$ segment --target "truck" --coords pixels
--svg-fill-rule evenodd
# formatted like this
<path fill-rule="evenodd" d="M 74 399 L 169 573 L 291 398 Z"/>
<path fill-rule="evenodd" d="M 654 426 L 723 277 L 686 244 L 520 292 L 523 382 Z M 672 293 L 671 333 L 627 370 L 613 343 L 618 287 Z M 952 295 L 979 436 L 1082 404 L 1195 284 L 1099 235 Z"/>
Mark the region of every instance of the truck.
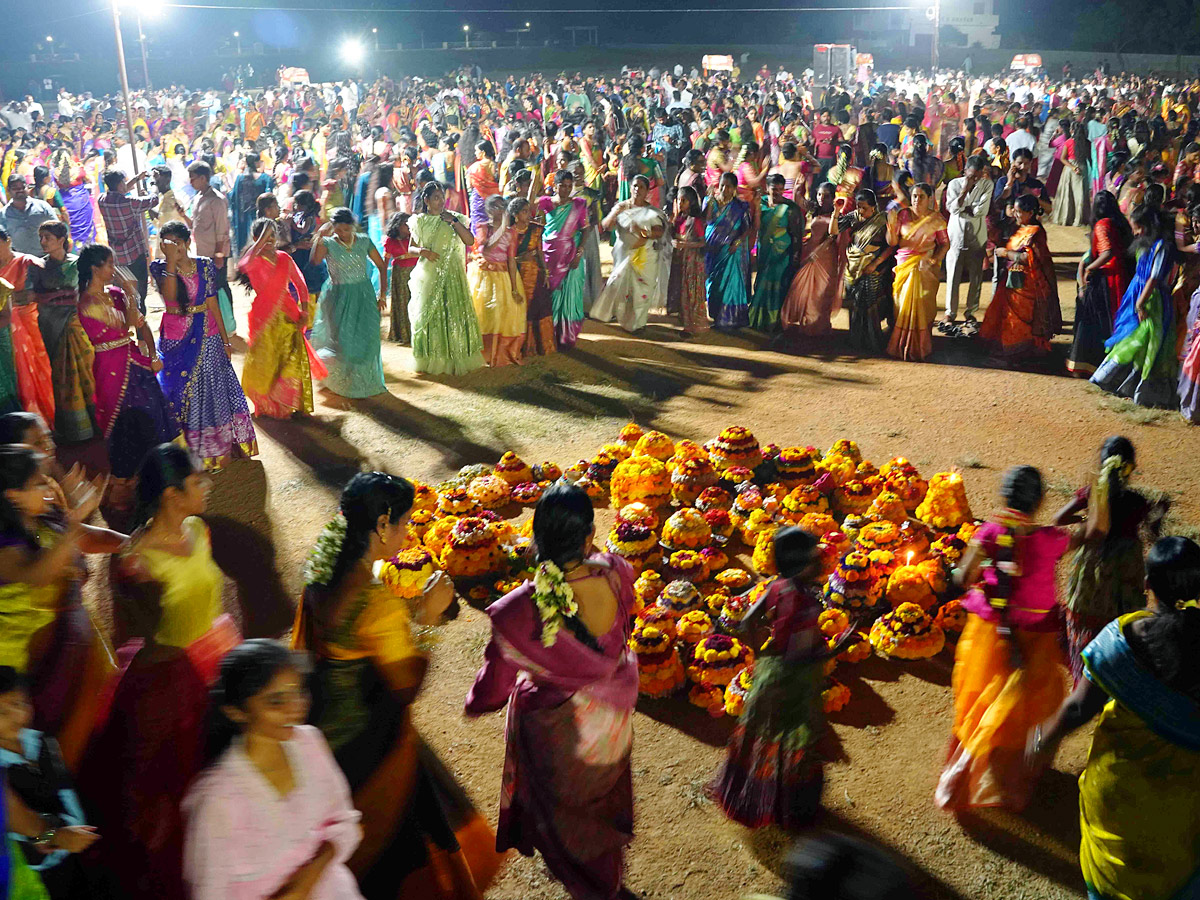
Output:
<path fill-rule="evenodd" d="M 813 46 L 813 55 L 814 85 L 825 88 L 840 79 L 843 84 L 853 84 L 857 73 L 857 50 L 854 45 L 846 43 L 820 43 Z"/>

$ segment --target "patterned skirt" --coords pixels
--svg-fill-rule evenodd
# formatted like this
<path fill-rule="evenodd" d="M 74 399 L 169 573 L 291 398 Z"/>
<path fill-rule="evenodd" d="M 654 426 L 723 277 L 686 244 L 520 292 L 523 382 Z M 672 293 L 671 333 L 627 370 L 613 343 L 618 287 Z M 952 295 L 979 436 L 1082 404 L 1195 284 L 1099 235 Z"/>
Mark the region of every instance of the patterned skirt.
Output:
<path fill-rule="evenodd" d="M 765 656 L 755 662 L 753 685 L 741 720 L 731 736 L 727 750 L 727 758 L 715 781 L 709 785 L 709 794 L 730 819 L 752 828 L 773 824 L 788 830 L 808 824 L 819 807 L 823 783 L 823 762 L 813 748 L 823 727 L 821 689 L 823 670 L 821 663 L 791 664 L 776 656 Z"/>
<path fill-rule="evenodd" d="M 408 307 L 411 298 L 410 281 L 413 267 L 403 267 L 394 262 L 391 267 L 390 290 L 390 308 L 391 322 L 388 340 L 405 345 L 411 344 L 411 328 L 409 320 Z"/>
<path fill-rule="evenodd" d="M 882 281 L 879 273 L 862 275 L 855 280 L 846 284 L 845 291 L 845 303 L 849 310 L 849 342 L 854 348 L 870 353 L 882 353 L 887 345 L 887 339 L 882 330 L 881 323 L 880 301 L 882 288 Z"/>
<path fill-rule="evenodd" d="M 51 364 L 55 406 L 54 432 L 57 440 L 63 443 L 77 443 L 87 441 L 99 435 L 95 405 L 94 352 L 90 341 L 80 321 L 75 306 L 47 305 L 40 309 L 39 325 Z"/>
<path fill-rule="evenodd" d="M 668 313 L 679 315 L 683 330 L 694 335 L 709 331 L 711 325 L 708 315 L 706 296 L 704 251 L 699 249 L 689 249 L 673 253 L 667 296 Z"/>
<path fill-rule="evenodd" d="M 255 415 L 273 418 L 285 418 L 297 412 L 311 413 L 314 409 L 310 361 L 303 336 L 297 324 L 288 320 L 282 310 L 276 310 L 250 346 L 244 361 L 242 383 L 246 398 L 254 404 Z"/>

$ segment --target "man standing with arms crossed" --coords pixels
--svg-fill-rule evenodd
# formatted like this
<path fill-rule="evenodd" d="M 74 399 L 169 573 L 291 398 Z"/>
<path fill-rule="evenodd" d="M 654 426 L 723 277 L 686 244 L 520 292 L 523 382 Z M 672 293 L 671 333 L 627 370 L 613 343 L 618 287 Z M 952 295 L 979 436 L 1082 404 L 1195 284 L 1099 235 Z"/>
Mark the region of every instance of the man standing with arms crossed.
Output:
<path fill-rule="evenodd" d="M 986 223 L 993 191 L 992 182 L 984 176 L 985 163 L 982 157 L 975 155 L 966 160 L 963 175 L 951 181 L 947 187 L 946 207 L 949 214 L 948 233 L 950 245 L 946 258 L 947 287 L 945 317 L 938 327 L 940 333 L 950 336 L 962 336 L 964 332 L 956 323 L 960 284 L 965 280 L 969 283 L 965 311 L 965 327 L 971 336 L 978 331 L 979 324 L 975 316 L 980 304 L 987 228 Z"/>

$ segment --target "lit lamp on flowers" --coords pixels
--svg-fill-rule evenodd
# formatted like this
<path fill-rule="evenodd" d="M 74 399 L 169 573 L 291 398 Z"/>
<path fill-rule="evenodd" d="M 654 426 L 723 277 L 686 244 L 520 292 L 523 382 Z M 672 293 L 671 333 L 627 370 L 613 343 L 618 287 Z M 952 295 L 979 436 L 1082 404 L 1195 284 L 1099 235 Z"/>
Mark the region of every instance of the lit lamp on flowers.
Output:
<path fill-rule="evenodd" d="M 930 480 L 928 490 L 924 500 L 917 509 L 915 514 L 917 518 L 933 528 L 943 531 L 956 529 L 973 518 L 965 492 L 965 485 L 961 476 L 955 472 L 936 473 Z"/>

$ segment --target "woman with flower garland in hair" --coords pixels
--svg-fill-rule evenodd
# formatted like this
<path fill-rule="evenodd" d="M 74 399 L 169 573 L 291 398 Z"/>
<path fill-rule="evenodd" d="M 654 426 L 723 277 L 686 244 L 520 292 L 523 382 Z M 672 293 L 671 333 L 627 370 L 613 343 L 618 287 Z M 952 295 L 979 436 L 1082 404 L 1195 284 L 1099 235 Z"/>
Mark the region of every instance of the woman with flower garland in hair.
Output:
<path fill-rule="evenodd" d="M 363 900 L 346 862 L 360 842 L 359 813 L 353 808 L 348 785 L 319 730 L 303 723 L 308 710 L 302 658 L 273 640 L 247 640 L 223 659 L 208 711 L 204 751 L 205 768 L 183 802 L 187 820 L 183 865 L 192 900 L 273 900 L 292 897 L 314 900 Z"/>
<path fill-rule="evenodd" d="M 183 822 L 178 803 L 200 767 L 199 747 L 207 693 L 224 655 L 242 641 L 238 629 L 222 608 L 223 573 L 212 558 L 209 529 L 202 519 L 212 479 L 194 453 L 175 444 L 162 444 L 151 451 L 138 472 L 135 530 L 126 549 L 112 560 L 110 578 L 114 591 L 117 631 L 133 637 L 119 652 L 120 671 L 105 718 L 85 756 L 79 778 L 80 789 L 106 839 L 97 846 L 105 870 L 114 881 L 112 895 L 144 900 L 185 896 L 182 871 Z"/>
<path fill-rule="evenodd" d="M 831 650 L 817 626 L 821 605 L 814 583 L 819 563 L 816 538 L 797 527 L 786 527 L 774 536 L 775 559 L 780 576 L 745 616 L 739 629 L 745 630 L 759 625 L 765 616 L 771 622 L 769 640 L 755 662 L 752 686 L 741 718 L 729 741 L 726 761 L 708 791 L 729 818 L 753 829 L 772 824 L 788 830 L 808 824 L 819 808 L 824 779 L 823 764 L 814 747 L 823 730 L 822 695 L 825 662 L 856 634 L 852 625 Z"/>
<path fill-rule="evenodd" d="M 435 626 L 453 599 L 453 586 L 445 574 L 434 575 L 412 609 L 376 576 L 376 565 L 405 549 L 414 490 L 407 480 L 375 471 L 354 476 L 342 492 L 339 515 L 325 527 L 305 566 L 305 589 L 293 632 L 293 645 L 314 655 L 315 665 L 310 684 L 314 700 L 308 721 L 322 730 L 350 786 L 355 807 L 362 811 L 363 840 L 347 862 L 367 900 L 394 900 L 398 897 L 427 897 L 436 900 L 478 900 L 498 869 L 494 835 L 413 728 L 410 710 L 427 673 L 429 660 L 414 641 L 413 626 Z"/>
<path fill-rule="evenodd" d="M 1081 652 L 1108 623 L 1143 606 L 1145 574 L 1141 531 L 1143 527 L 1155 538 L 1170 504 L 1165 498 L 1154 503 L 1128 485 L 1136 466 L 1135 447 L 1126 437 L 1112 436 L 1105 441 L 1100 451 L 1100 467 L 1094 483 L 1079 490 L 1067 508 L 1074 517 L 1083 516 L 1085 523 L 1082 542 L 1073 558 L 1065 603 L 1065 623 L 1071 672 L 1076 686 L 1084 678 L 1084 668 Z"/>
<path fill-rule="evenodd" d="M 999 806 L 1020 810 L 1028 802 L 1038 772 L 1025 769 L 1025 741 L 1033 728 L 1057 709 L 1067 694 L 1065 675 L 1066 660 L 1060 643 L 1061 623 L 1056 593 L 1055 566 L 1076 539 L 1060 525 L 1073 515 L 1069 505 L 1058 513 L 1052 526 L 1036 526 L 1032 520 L 1044 498 L 1041 474 L 1032 466 L 1017 466 L 1006 472 L 1000 492 L 1005 507 L 976 531 L 953 578 L 957 585 L 971 588 L 962 603 L 970 616 L 957 645 L 952 683 L 955 701 L 955 716 L 947 762 L 936 790 L 937 805 L 950 810 Z"/>
<path fill-rule="evenodd" d="M 1100 716 L 1093 732 L 1087 761 L 1080 779 L 1080 863 L 1089 900 L 1183 900 L 1200 896 L 1200 793 L 1195 789 L 1200 773 L 1200 665 L 1195 649 L 1200 645 L 1200 546 L 1183 537 L 1166 537 L 1154 544 L 1145 560 L 1147 608 L 1123 615 L 1107 625 L 1083 651 L 1085 677 L 1057 712 L 1033 731 L 1027 751 L 1029 769 L 1049 765 L 1062 738 Z"/>
<path fill-rule="evenodd" d="M 578 900 L 625 900 L 634 896 L 623 884 L 624 849 L 633 837 L 633 802 L 631 768 L 632 718 L 638 690 L 637 662 L 628 644 L 634 602 L 632 569 L 627 562 L 609 553 L 595 553 L 592 543 L 595 532 L 593 506 L 581 488 L 560 483 L 547 490 L 534 512 L 533 529 L 538 565 L 535 577 L 487 608 L 493 630 L 483 665 L 466 700 L 466 714 L 476 716 L 509 707 L 497 847 L 515 848 L 528 857 L 538 849 L 552 875 Z"/>

